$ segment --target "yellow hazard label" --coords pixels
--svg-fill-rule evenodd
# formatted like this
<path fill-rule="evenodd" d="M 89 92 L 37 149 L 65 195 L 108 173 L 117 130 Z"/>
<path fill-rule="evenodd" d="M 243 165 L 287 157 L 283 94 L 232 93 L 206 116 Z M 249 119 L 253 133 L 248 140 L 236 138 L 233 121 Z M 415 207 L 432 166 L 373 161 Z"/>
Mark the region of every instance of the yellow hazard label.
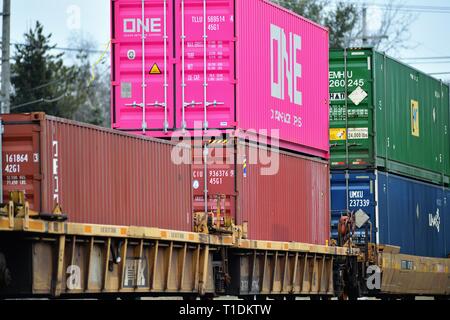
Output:
<path fill-rule="evenodd" d="M 153 65 L 149 73 L 149 74 L 154 75 L 158 75 L 162 73 L 160 69 L 156 63 L 154 64 Z"/>
<path fill-rule="evenodd" d="M 347 132 L 345 128 L 330 128 L 330 141 L 339 141 L 346 140 L 347 138 Z"/>
<path fill-rule="evenodd" d="M 420 137 L 420 127 L 419 108 L 419 102 L 414 100 L 411 100 L 411 133 L 413 136 Z"/>
<path fill-rule="evenodd" d="M 228 144 L 229 141 L 227 139 L 221 140 L 223 139 L 211 139 L 209 142 L 209 144 L 225 145 Z"/>

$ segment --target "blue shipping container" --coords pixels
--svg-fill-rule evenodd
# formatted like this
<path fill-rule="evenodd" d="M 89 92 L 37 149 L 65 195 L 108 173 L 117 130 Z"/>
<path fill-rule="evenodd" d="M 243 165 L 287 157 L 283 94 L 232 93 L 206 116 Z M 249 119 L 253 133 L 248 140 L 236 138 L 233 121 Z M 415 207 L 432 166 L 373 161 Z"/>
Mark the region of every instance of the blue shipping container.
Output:
<path fill-rule="evenodd" d="M 438 257 L 446 257 L 450 252 L 450 189 L 399 176 L 394 174 L 370 170 L 372 171 L 332 171 L 331 178 L 331 223 L 332 237 L 337 239 L 337 227 L 340 215 L 348 210 L 356 212 L 359 208 L 363 210 L 370 216 L 373 227 L 373 239 L 376 243 L 400 246 L 402 253 L 421 256 Z M 360 240 L 364 233 L 360 229 L 356 234 Z"/>

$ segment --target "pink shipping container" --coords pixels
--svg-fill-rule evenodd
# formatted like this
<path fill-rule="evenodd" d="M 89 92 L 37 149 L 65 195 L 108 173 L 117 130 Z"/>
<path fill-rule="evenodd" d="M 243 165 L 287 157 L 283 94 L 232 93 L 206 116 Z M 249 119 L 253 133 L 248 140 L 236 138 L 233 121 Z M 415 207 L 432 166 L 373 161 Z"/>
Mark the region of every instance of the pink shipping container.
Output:
<path fill-rule="evenodd" d="M 112 0 L 112 128 L 145 135 L 168 138 L 176 131 L 193 130 L 220 130 L 223 134 L 238 129 L 246 131 L 254 130 L 253 139 L 265 136 L 278 137 L 282 148 L 327 159 L 329 154 L 328 137 L 328 112 L 329 108 L 328 73 L 328 30 L 265 0 Z"/>
<path fill-rule="evenodd" d="M 2 137 L 3 185 L 3 202 L 11 191 L 23 191 L 33 210 L 44 213 L 50 213 L 58 203 L 67 215 L 70 222 L 128 226 L 143 226 L 186 231 L 192 231 L 192 208 L 191 175 L 192 169 L 190 165 L 175 165 L 171 160 L 171 153 L 180 147 L 163 141 L 142 137 L 67 120 L 46 116 L 42 113 L 1 115 L 0 119 L 4 127 L 4 133 Z M 190 153 L 190 147 L 183 151 Z"/>

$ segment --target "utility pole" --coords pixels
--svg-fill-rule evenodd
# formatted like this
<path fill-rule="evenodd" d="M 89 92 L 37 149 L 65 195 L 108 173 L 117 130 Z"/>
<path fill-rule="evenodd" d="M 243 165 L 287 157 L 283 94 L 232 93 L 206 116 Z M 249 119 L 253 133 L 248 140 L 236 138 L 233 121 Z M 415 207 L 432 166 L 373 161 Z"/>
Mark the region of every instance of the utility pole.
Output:
<path fill-rule="evenodd" d="M 1 114 L 10 113 L 10 48 L 10 24 L 11 4 L 11 0 L 3 0 L 2 27 L 2 58 L 1 91 Z"/>
<path fill-rule="evenodd" d="M 373 40 L 372 45 L 378 41 L 378 42 L 384 39 L 388 39 L 390 38 L 386 35 L 372 35 L 372 36 L 368 34 L 368 30 L 367 11 L 368 11 L 366 3 L 363 3 L 362 8 L 362 36 L 360 37 L 356 37 L 356 39 L 361 39 L 362 41 L 362 46 L 364 47 L 368 47 L 369 45 L 369 40 Z"/>
<path fill-rule="evenodd" d="M 367 7 L 365 3 L 364 2 L 362 9 L 362 43 L 363 47 L 366 47 L 368 43 L 367 24 Z"/>

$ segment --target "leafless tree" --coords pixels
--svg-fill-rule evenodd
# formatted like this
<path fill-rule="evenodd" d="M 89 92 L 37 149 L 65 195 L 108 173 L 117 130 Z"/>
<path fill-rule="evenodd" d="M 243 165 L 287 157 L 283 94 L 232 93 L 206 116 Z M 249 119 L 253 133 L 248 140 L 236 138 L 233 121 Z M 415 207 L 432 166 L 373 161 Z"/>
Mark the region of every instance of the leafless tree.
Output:
<path fill-rule="evenodd" d="M 349 0 L 322 0 L 318 1 L 314 0 L 271 0 L 310 19 L 318 23 L 323 24 L 330 28 L 330 45 L 333 47 L 359 47 L 363 46 L 363 24 L 362 13 L 364 5 L 370 6 L 370 1 L 366 3 Z M 379 8 L 381 15 L 376 17 L 369 16 L 368 19 L 378 19 L 379 30 L 373 30 L 367 34 L 368 40 L 365 46 L 372 47 L 378 50 L 388 52 L 393 55 L 401 49 L 408 49 L 413 48 L 417 45 L 410 41 L 411 37 L 409 30 L 417 15 L 406 10 L 404 0 L 393 0 L 388 3 L 381 5 L 374 5 L 375 8 Z"/>
<path fill-rule="evenodd" d="M 412 24 L 417 18 L 417 14 L 411 12 L 405 11 L 405 5 L 403 1 L 398 1 L 394 0 L 380 7 L 382 14 L 379 18 L 379 29 L 369 33 L 368 45 L 378 50 L 387 52 L 394 55 L 397 52 L 403 49 L 412 49 L 417 45 L 411 42 L 411 37 L 410 28 Z M 357 29 L 358 31 L 353 44 L 362 45 L 362 23 L 361 19 Z"/>
<path fill-rule="evenodd" d="M 105 126 L 110 126 L 110 62 L 107 48 L 102 48 L 106 51 L 103 53 L 99 52 L 98 47 L 96 43 L 89 34 L 73 33 L 69 38 L 69 43 L 78 50 L 71 53 L 69 56 L 77 66 L 79 70 L 79 81 L 84 83 L 86 88 L 84 92 L 79 94 L 85 94 L 86 98 L 75 114 L 74 119 L 80 121 Z"/>

